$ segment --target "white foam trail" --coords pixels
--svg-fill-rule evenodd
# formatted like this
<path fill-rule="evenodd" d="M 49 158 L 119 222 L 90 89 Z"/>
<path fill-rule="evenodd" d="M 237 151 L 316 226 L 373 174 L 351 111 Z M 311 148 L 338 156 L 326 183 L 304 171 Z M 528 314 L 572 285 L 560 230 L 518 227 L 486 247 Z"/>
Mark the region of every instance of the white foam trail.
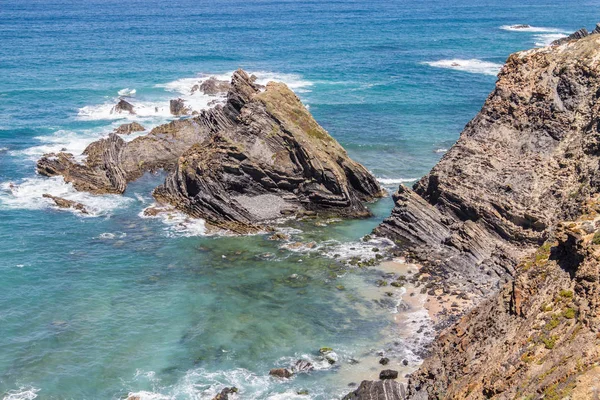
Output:
<path fill-rule="evenodd" d="M 551 34 L 546 34 L 534 35 L 535 43 L 536 46 L 541 47 L 545 47 L 551 45 L 551 43 L 555 41 L 556 40 L 561 39 L 568 36 L 568 35 L 561 33 L 553 33 Z"/>
<path fill-rule="evenodd" d="M 133 105 L 135 114 L 131 114 L 127 112 L 118 113 L 112 112 L 113 108 L 117 103 L 119 99 L 114 99 L 105 103 L 97 105 L 85 106 L 79 109 L 77 119 L 86 121 L 99 120 L 140 120 L 150 118 L 172 118 L 173 116 L 170 112 L 169 101 L 145 101 L 135 100 L 128 98 L 128 102 Z"/>
<path fill-rule="evenodd" d="M 381 184 L 386 185 L 395 185 L 403 183 L 412 182 L 413 182 L 419 179 L 417 178 L 382 178 L 378 177 L 377 179 Z"/>
<path fill-rule="evenodd" d="M 540 27 L 530 26 L 523 28 L 519 28 L 519 25 L 503 25 L 499 29 L 510 31 L 520 32 L 541 33 L 547 32 L 548 33 L 564 33 L 564 31 L 560 29 L 554 28 Z"/>
<path fill-rule="evenodd" d="M 448 151 L 448 149 L 444 148 L 439 148 L 433 151 L 436 153 L 444 153 Z"/>
<path fill-rule="evenodd" d="M 43 155 L 49 153 L 56 153 L 61 151 L 65 151 L 73 154 L 77 156 L 81 155 L 87 146 L 92 142 L 106 136 L 106 133 L 102 133 L 89 131 L 78 133 L 72 131 L 60 130 L 50 135 L 38 137 L 34 138 L 43 144 L 22 150 L 12 151 L 8 154 L 15 156 L 25 156 L 30 159 L 36 160 Z"/>
<path fill-rule="evenodd" d="M 149 216 L 144 214 L 144 210 L 138 214 L 142 218 L 160 219 L 166 226 L 164 229 L 168 237 L 183 237 L 206 236 L 207 234 L 206 225 L 204 220 L 190 217 L 187 215 L 174 210 L 166 210 L 159 213 L 155 216 Z M 148 208 L 156 208 L 159 206 L 155 203 Z"/>
<path fill-rule="evenodd" d="M 502 67 L 502 65 L 496 63 L 483 61 L 478 59 L 447 59 L 445 60 L 434 61 L 428 62 L 424 62 L 424 64 L 434 67 L 440 68 L 451 69 L 470 73 L 496 76 Z"/>
<path fill-rule="evenodd" d="M 37 393 L 41 390 L 33 387 L 29 388 L 22 387 L 17 390 L 8 391 L 2 400 L 32 400 L 38 397 Z"/>
<path fill-rule="evenodd" d="M 50 208 L 56 208 L 55 203 L 50 199 L 44 198 L 43 194 L 48 193 L 52 195 L 81 203 L 85 206 L 89 214 L 82 214 L 78 211 L 74 209 L 63 209 L 66 211 L 70 211 L 78 215 L 92 217 L 105 215 L 117 209 L 125 207 L 134 200 L 118 195 L 93 195 L 88 193 L 75 190 L 71 184 L 65 183 L 63 177 L 52 177 L 48 178 L 37 176 L 36 177 L 24 179 L 21 183 L 7 182 L 0 183 L 0 208 L 11 209 L 27 209 L 32 210 Z"/>

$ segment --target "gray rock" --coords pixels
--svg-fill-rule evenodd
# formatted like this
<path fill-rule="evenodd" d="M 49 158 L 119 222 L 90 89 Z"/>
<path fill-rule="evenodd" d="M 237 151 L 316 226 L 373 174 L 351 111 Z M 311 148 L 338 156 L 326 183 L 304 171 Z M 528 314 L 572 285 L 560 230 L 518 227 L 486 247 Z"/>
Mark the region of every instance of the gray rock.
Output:
<path fill-rule="evenodd" d="M 406 394 L 404 386 L 402 384 L 392 380 L 382 380 L 378 381 L 362 381 L 358 389 L 344 397 L 343 400 L 402 400 L 406 399 Z"/>
<path fill-rule="evenodd" d="M 185 102 L 183 99 L 179 98 L 178 99 L 174 99 L 170 100 L 170 113 L 176 116 L 190 115 L 191 110 L 190 108 L 185 106 Z"/>
<path fill-rule="evenodd" d="M 398 377 L 398 371 L 397 371 L 389 369 L 387 370 L 382 370 L 379 375 L 380 380 L 395 379 Z"/>
<path fill-rule="evenodd" d="M 134 110 L 134 106 L 130 103 L 123 99 L 120 99 L 118 103 L 111 109 L 111 114 L 116 113 L 124 113 L 135 114 Z"/>

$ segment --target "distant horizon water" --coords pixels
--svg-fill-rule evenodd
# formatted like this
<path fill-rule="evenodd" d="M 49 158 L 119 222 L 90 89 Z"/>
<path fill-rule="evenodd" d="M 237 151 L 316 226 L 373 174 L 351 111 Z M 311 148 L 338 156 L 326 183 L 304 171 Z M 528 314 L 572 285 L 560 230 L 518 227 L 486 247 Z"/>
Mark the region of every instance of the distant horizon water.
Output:
<path fill-rule="evenodd" d="M 351 260 L 374 258 L 374 250 L 390 245 L 381 239 L 360 240 L 391 212 L 390 196 L 370 205 L 374 217 L 362 220 L 289 221 L 277 227 L 293 239 L 288 243 L 268 240 L 267 236 L 207 236 L 203 222 L 176 213 L 156 218 L 144 217 L 143 210 L 153 204 L 151 190 L 164 179 L 164 174 L 148 174 L 130 185 L 124 195 L 98 196 L 76 191 L 60 178 L 47 178 L 35 174 L 35 160 L 48 152 L 69 151 L 79 157 L 88 144 L 106 135 L 122 123 L 137 121 L 148 130 L 170 120 L 169 99 L 180 98 L 197 111 L 206 108 L 216 99 L 191 90 L 193 86 L 212 76 L 227 80 L 238 67 L 256 75 L 261 84 L 273 80 L 286 83 L 300 98 L 320 124 L 346 149 L 351 157 L 366 166 L 390 192 L 425 175 L 457 139 L 465 124 L 476 115 L 494 86 L 497 73 L 511 53 L 548 44 L 580 28 L 593 29 L 600 1 L 541 1 L 428 1 L 404 0 L 376 2 L 341 0 L 327 2 L 252 0 L 241 3 L 180 1 L 8 0 L 0 5 L 0 294 L 0 398 L 6 400 L 43 399 L 122 399 L 134 394 L 142 399 L 211 399 L 224 387 L 237 386 L 241 399 L 339 399 L 363 379 L 377 374 L 365 360 L 383 350 L 392 357 L 391 367 L 417 366 L 427 334 L 418 329 L 428 316 L 417 311 L 405 321 L 401 336 L 391 318 L 398 313 L 399 295 L 382 302 L 371 294 L 381 271 L 353 266 Z M 300 358 L 313 362 L 316 371 L 280 381 L 267 375 L 271 368 L 288 366 Z M 84 203 L 90 214 L 56 209 L 45 193 Z M 136 116 L 110 113 L 120 96 L 135 104 Z M 319 357 L 319 347 L 333 347 L 337 360 L 333 365 Z"/>

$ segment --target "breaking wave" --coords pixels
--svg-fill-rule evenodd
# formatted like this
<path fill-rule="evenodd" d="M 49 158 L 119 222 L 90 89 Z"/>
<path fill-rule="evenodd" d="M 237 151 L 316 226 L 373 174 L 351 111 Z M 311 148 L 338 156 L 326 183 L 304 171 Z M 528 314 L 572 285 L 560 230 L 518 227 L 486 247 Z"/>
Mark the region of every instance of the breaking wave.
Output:
<path fill-rule="evenodd" d="M 423 63 L 432 67 L 450 69 L 465 72 L 477 74 L 491 75 L 496 76 L 502 67 L 501 64 L 479 60 L 480 59 L 447 59 L 443 60 L 426 62 Z"/>

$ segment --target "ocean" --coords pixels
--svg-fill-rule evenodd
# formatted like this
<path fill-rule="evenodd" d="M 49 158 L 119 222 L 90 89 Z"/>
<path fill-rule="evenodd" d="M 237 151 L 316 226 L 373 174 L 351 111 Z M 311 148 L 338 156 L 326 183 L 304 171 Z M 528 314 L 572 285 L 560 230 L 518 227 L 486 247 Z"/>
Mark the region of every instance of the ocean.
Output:
<path fill-rule="evenodd" d="M 225 386 L 237 386 L 240 399 L 339 399 L 362 379 L 378 375 L 365 360 L 383 350 L 394 355 L 392 364 L 405 360 L 414 367 L 419 361 L 423 333 L 398 320 L 399 294 L 385 302 L 371 296 L 381 271 L 351 265 L 351 260 L 371 258 L 386 242 L 360 240 L 388 215 L 393 205 L 390 196 L 370 205 L 374 216 L 366 220 L 287 221 L 278 228 L 292 236 L 297 245 L 268 240 L 267 235 L 240 237 L 206 235 L 203 223 L 175 213 L 161 218 L 143 218 L 142 211 L 153 203 L 151 191 L 165 176 L 149 174 L 131 184 L 123 196 L 81 194 L 60 179 L 36 176 L 34 163 L 42 154 L 65 150 L 79 155 L 91 141 L 101 138 L 121 124 L 135 120 L 148 129 L 170 120 L 168 101 L 181 96 L 196 109 L 208 107 L 209 97 L 189 94 L 193 85 L 211 76 L 226 77 L 239 67 L 257 75 L 260 81 L 278 80 L 291 86 L 321 125 L 392 192 L 402 183 L 409 185 L 428 172 L 458 137 L 465 124 L 476 115 L 495 83 L 495 76 L 510 53 L 546 44 L 582 27 L 593 28 L 599 17 L 600 1 L 446 1 L 272 0 L 225 1 L 3 0 L 0 7 L 0 395 L 4 399 L 123 399 L 132 394 L 143 399 L 210 399 Z M 316 370 L 285 381 L 267 376 L 270 368 L 287 366 L 299 358 L 312 361 Z M 84 203 L 90 215 L 55 209 L 44 192 Z M 127 117 L 109 113 L 119 96 L 129 96 L 139 115 Z M 317 351 L 324 346 L 333 348 L 338 359 L 333 365 L 321 359 Z M 427 316 L 417 311 L 409 319 L 422 322 Z M 530 24 L 529 29 L 513 30 L 513 24 Z"/>

